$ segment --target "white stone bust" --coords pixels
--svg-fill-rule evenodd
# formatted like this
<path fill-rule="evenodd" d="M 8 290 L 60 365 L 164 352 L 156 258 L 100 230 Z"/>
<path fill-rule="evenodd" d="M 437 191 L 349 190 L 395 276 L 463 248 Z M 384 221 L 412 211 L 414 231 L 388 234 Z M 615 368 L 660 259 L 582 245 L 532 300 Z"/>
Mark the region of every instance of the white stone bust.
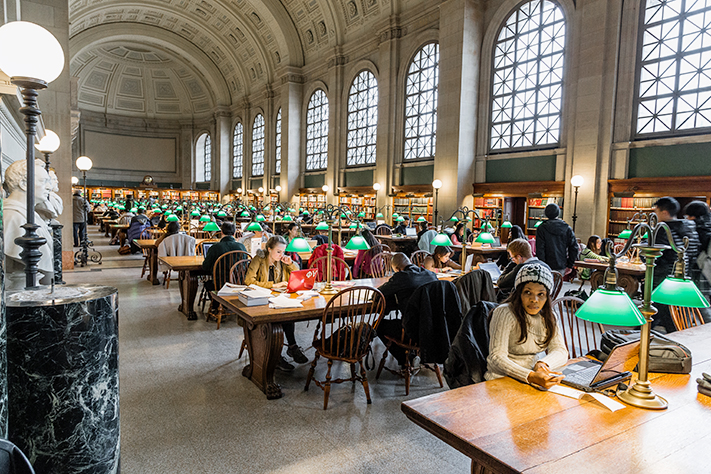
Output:
<path fill-rule="evenodd" d="M 49 176 L 51 185 L 51 189 L 48 196 L 48 200 L 40 202 L 38 199 L 35 208 L 38 214 L 40 214 L 45 220 L 49 221 L 58 217 L 63 211 L 63 201 L 58 194 L 59 190 L 59 181 L 54 169 L 49 169 Z"/>
<path fill-rule="evenodd" d="M 27 222 L 26 202 L 27 196 L 27 167 L 26 160 L 20 160 L 12 163 L 6 170 L 4 186 L 9 194 L 3 204 L 4 244 L 4 250 L 6 258 L 6 285 L 8 289 L 23 289 L 25 285 L 24 264 L 19 256 L 23 249 L 14 242 L 16 238 L 24 235 L 25 231 L 21 226 Z M 46 243 L 39 249 L 42 254 L 39 264 L 38 283 L 43 284 L 50 284 L 53 273 L 53 239 L 46 222 L 35 211 L 35 222 L 39 227 L 36 234 L 46 239 Z M 36 205 L 47 205 L 52 187 L 50 176 L 44 168 L 44 162 L 40 160 L 35 160 L 35 197 Z"/>

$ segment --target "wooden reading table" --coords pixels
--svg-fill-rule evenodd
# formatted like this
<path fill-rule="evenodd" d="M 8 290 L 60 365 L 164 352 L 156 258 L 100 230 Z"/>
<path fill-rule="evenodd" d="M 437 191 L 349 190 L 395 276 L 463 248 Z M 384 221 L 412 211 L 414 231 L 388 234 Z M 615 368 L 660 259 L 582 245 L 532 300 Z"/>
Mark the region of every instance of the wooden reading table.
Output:
<path fill-rule="evenodd" d="M 630 297 L 634 297 L 639 290 L 641 282 L 644 278 L 645 274 L 645 264 L 634 264 L 626 262 L 616 262 L 615 266 L 619 275 L 617 285 L 622 288 Z M 601 262 L 576 261 L 575 266 L 581 268 L 589 268 L 594 270 L 590 278 L 592 291 L 594 291 L 600 286 L 604 284 L 604 272 L 609 267 L 609 263 Z"/>
<path fill-rule="evenodd" d="M 472 459 L 472 473 L 538 473 L 542 474 L 597 473 L 692 473 L 709 472 L 707 455 L 711 440 L 711 398 L 697 393 L 696 378 L 701 377 L 701 372 L 711 373 L 711 323 L 671 334 L 670 338 L 688 347 L 692 351 L 693 365 L 691 375 L 650 374 L 653 390 L 669 402 L 669 408 L 661 411 L 641 409 L 629 406 L 613 413 L 596 402 L 578 400 L 539 390 L 506 377 L 403 402 L 401 409 L 409 419 Z"/>
<path fill-rule="evenodd" d="M 158 248 L 156 244 L 157 239 L 134 239 L 134 243 L 139 246 L 142 250 L 146 250 L 148 252 L 149 272 L 147 279 L 152 282 L 153 285 L 159 285 L 160 283 L 157 276 L 158 270 Z M 196 246 L 199 246 L 205 239 L 196 239 Z"/>
<path fill-rule="evenodd" d="M 179 283 L 181 298 L 181 304 L 178 309 L 187 316 L 188 320 L 197 320 L 197 315 L 194 309 L 194 303 L 197 295 L 198 281 L 198 276 L 204 274 L 202 268 L 203 256 L 180 256 L 178 257 L 159 257 L 159 260 L 171 269 L 179 272 Z"/>

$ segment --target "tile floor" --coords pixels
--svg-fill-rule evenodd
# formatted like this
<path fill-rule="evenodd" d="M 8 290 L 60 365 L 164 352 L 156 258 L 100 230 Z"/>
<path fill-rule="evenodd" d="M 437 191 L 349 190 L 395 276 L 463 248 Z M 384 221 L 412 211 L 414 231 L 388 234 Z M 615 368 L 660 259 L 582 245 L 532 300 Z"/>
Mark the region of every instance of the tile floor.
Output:
<path fill-rule="evenodd" d="M 215 322 L 198 321 L 190 322 L 177 310 L 180 298 L 178 286 L 173 284 L 169 290 L 139 279 L 142 260 L 137 258 L 133 268 L 111 268 L 110 261 L 118 253 L 90 226 L 90 236 L 104 254 L 106 264 L 64 273 L 66 282 L 110 285 L 119 289 L 122 474 L 182 473 L 310 473 L 441 473 L 470 472 L 470 460 L 409 421 L 400 410 L 400 403 L 408 398 L 417 398 L 440 390 L 432 373 L 425 370 L 414 379 L 409 397 L 405 397 L 403 381 L 386 372 L 375 382 L 374 371 L 369 372 L 372 404 L 367 405 L 361 385 L 341 384 L 332 388 L 328 411 L 323 412 L 323 391 L 312 385 L 308 392 L 303 391 L 308 364 L 300 366 L 291 374 L 276 374 L 284 392 L 283 399 L 270 401 L 250 382 L 241 375 L 247 356 L 237 359 L 243 333 L 234 319 L 228 319 L 217 332 Z M 297 339 L 302 347 L 308 347 L 315 325 L 297 324 Z M 382 353 L 382 345 L 375 343 L 376 362 Z M 319 364 L 317 374 L 323 376 L 326 364 Z M 314 350 L 305 352 L 311 359 Z"/>

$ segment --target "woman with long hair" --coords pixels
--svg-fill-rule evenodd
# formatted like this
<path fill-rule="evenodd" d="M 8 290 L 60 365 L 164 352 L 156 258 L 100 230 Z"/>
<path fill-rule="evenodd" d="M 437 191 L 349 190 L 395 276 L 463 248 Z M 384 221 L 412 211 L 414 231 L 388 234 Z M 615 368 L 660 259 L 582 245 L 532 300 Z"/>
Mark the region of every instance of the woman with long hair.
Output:
<path fill-rule="evenodd" d="M 454 245 L 462 245 L 466 240 L 467 231 L 466 228 L 466 222 L 459 222 L 456 226 L 454 232 L 451 236 L 451 240 Z"/>
<path fill-rule="evenodd" d="M 487 364 L 486 380 L 509 376 L 523 382 L 547 389 L 563 380 L 562 373 L 551 370 L 565 364 L 568 359 L 568 352 L 553 312 L 550 294 L 553 284 L 553 277 L 550 268 L 542 262 L 536 261 L 522 266 L 516 277 L 514 291 L 505 303 L 496 308 L 492 315 L 489 328 L 490 335 L 489 352 Z M 547 352 L 544 357 L 538 358 L 542 352 Z"/>
<path fill-rule="evenodd" d="M 510 228 L 507 245 L 517 239 L 528 239 L 519 225 L 514 225 Z M 508 252 L 503 252 L 499 257 L 496 262 L 499 267 L 502 271 L 508 267 L 511 262 Z"/>
<path fill-rule="evenodd" d="M 609 258 L 603 255 L 602 240 L 598 235 L 591 235 L 588 240 L 585 249 L 581 252 L 580 257 L 581 260 L 594 260 L 602 262 L 608 262 Z M 586 268 L 579 268 L 579 276 L 581 280 L 589 280 L 591 277 L 592 269 Z"/>
<path fill-rule="evenodd" d="M 380 243 L 369 229 L 363 228 L 361 231 L 361 235 L 371 248 L 368 250 L 359 250 L 353 266 L 353 278 L 368 278 L 372 276 L 370 265 L 373 257 L 382 251 Z"/>
<path fill-rule="evenodd" d="M 454 252 L 449 246 L 436 246 L 432 255 L 426 257 L 423 263 L 425 269 L 435 272 L 446 272 L 452 269 L 461 269 L 461 266 L 452 259 Z"/>

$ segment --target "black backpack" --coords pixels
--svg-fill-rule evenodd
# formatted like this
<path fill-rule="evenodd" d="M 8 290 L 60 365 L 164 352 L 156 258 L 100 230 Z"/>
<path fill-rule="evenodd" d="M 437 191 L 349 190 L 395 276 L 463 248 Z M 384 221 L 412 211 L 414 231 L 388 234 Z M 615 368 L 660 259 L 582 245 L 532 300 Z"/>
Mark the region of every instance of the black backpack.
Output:
<path fill-rule="evenodd" d="M 648 370 L 651 372 L 663 373 L 686 374 L 691 373 L 692 361 L 691 351 L 686 347 L 668 338 L 664 335 L 652 330 L 651 335 Z M 614 346 L 631 341 L 636 341 L 640 339 L 640 330 L 608 330 L 602 335 L 601 346 L 601 360 L 605 360 Z"/>

